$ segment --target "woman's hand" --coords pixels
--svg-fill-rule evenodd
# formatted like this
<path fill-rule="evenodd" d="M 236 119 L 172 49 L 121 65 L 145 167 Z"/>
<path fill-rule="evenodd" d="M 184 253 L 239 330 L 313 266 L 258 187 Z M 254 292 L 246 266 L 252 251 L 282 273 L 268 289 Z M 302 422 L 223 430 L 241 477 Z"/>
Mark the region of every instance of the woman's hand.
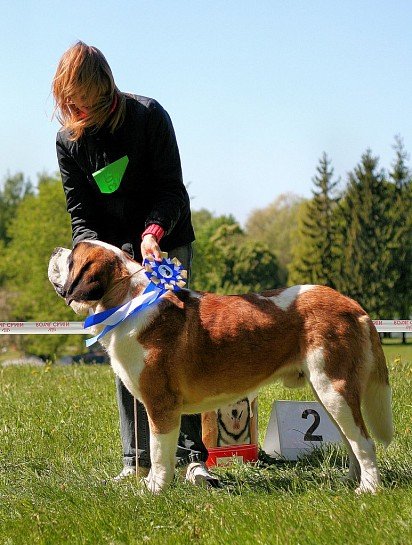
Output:
<path fill-rule="evenodd" d="M 143 259 L 148 258 L 154 258 L 157 262 L 162 260 L 161 250 L 158 244 L 157 240 L 155 236 L 151 234 L 148 234 L 143 237 L 141 245 L 141 253 Z"/>

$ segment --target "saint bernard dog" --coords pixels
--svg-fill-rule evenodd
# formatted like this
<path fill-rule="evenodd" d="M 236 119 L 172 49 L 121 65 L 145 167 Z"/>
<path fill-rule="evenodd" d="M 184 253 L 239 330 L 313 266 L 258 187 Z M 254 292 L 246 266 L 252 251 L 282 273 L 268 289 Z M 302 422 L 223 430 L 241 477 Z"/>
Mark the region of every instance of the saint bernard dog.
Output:
<path fill-rule="evenodd" d="M 174 475 L 175 459 L 181 415 L 213 410 L 241 399 L 262 386 L 279 379 L 287 386 L 296 387 L 307 381 L 338 428 L 349 452 L 349 479 L 358 482 L 357 492 L 376 492 L 380 485 L 374 442 L 369 435 L 365 421 L 376 438 L 387 446 L 393 435 L 390 388 L 386 363 L 378 334 L 369 316 L 356 302 L 327 287 L 311 285 L 299 285 L 255 294 L 225 296 L 187 290 L 166 293 L 157 302 L 124 321 L 103 337 L 100 342 L 108 352 L 113 369 L 133 395 L 145 404 L 150 424 L 151 470 L 145 482 L 151 492 L 158 493 L 167 487 Z M 123 304 L 142 293 L 149 281 L 140 265 L 118 248 L 95 240 L 79 242 L 72 250 L 57 247 L 51 256 L 48 275 L 56 291 L 77 314 L 100 312 Z M 90 333 L 97 334 L 103 326 L 95 326 Z"/>

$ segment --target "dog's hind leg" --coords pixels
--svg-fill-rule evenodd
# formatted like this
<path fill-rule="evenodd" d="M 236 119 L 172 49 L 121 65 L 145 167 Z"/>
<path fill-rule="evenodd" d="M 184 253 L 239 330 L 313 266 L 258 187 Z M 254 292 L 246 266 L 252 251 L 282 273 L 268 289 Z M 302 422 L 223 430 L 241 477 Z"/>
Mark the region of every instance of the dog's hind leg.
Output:
<path fill-rule="evenodd" d="M 175 461 L 180 425 L 180 416 L 169 421 L 172 426 L 169 425 L 169 431 L 162 433 L 156 423 L 151 419 L 149 413 L 150 439 L 150 448 L 151 468 L 148 477 L 144 479 L 147 489 L 156 495 L 167 487 L 173 479 L 175 466 Z"/>
<path fill-rule="evenodd" d="M 342 478 L 342 482 L 349 483 L 354 482 L 359 483 L 361 475 L 361 470 L 360 465 L 352 449 L 351 445 L 346 436 L 342 431 L 338 425 L 339 430 L 342 440 L 346 447 L 348 453 L 349 463 L 348 473 Z"/>
<path fill-rule="evenodd" d="M 350 462 L 349 477 L 355 477 L 360 469 L 360 483 L 357 492 L 376 492 L 380 483 L 380 479 L 378 470 L 374 443 L 368 434 L 360 411 L 360 396 L 356 389 L 356 384 L 351 385 L 342 380 L 334 380 L 327 376 L 325 369 L 325 361 L 322 349 L 316 349 L 307 356 L 307 371 L 308 379 L 316 395 L 346 439 L 349 445 L 349 456 Z"/>

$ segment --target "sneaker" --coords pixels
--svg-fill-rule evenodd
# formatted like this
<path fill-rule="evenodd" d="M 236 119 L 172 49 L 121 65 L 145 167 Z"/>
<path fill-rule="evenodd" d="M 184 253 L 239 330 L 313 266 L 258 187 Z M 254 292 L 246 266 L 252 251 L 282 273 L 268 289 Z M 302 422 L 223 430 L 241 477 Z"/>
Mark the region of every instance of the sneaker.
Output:
<path fill-rule="evenodd" d="M 206 466 L 203 462 L 192 462 L 187 468 L 185 479 L 192 484 L 196 486 L 200 486 L 214 488 L 218 488 L 221 486 L 218 478 L 210 474 Z"/>
<path fill-rule="evenodd" d="M 113 478 L 113 482 L 114 481 L 118 482 L 133 475 L 136 475 L 136 467 L 134 466 L 124 466 L 122 470 L 118 475 Z"/>

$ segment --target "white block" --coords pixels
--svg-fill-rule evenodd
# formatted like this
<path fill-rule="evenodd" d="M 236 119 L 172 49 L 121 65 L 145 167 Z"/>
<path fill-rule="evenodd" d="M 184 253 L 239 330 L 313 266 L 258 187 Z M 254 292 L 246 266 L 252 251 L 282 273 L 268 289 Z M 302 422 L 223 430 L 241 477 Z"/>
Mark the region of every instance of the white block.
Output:
<path fill-rule="evenodd" d="M 288 460 L 297 460 L 299 456 L 306 455 L 316 448 L 329 443 L 342 443 L 341 437 L 337 428 L 320 403 L 311 401 L 274 401 L 263 446 L 263 450 L 269 455 L 276 458 L 284 458 Z"/>

